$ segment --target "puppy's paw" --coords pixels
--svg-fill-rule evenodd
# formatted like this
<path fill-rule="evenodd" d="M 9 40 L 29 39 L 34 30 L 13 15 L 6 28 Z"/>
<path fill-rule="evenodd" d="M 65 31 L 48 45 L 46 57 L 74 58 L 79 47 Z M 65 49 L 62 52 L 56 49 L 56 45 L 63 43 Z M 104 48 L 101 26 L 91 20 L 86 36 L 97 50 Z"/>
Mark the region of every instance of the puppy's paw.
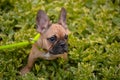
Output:
<path fill-rule="evenodd" d="M 20 75 L 24 75 L 30 71 L 30 68 L 27 66 L 26 66 L 20 70 Z"/>

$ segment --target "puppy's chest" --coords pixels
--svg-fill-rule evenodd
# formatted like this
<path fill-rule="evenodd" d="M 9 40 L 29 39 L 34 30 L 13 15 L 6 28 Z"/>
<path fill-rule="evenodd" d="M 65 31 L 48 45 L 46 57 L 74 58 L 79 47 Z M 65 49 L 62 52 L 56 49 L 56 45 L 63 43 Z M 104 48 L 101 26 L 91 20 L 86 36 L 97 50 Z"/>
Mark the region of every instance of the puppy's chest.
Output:
<path fill-rule="evenodd" d="M 43 53 L 43 57 L 46 59 L 48 59 L 52 57 L 52 56 L 48 51 L 47 53 Z"/>
<path fill-rule="evenodd" d="M 46 53 L 42 53 L 42 58 L 49 60 L 50 60 L 54 59 L 58 57 L 59 56 L 51 54 L 48 52 Z"/>

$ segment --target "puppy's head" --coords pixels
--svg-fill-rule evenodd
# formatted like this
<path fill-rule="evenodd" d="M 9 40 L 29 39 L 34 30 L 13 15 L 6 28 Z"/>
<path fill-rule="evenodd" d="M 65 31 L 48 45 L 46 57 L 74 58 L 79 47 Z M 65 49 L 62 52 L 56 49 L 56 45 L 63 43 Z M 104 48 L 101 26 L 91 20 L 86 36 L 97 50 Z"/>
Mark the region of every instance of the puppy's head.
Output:
<path fill-rule="evenodd" d="M 38 11 L 36 19 L 37 29 L 37 30 L 41 35 L 40 40 L 41 44 L 40 42 L 41 47 L 45 49 L 52 54 L 56 55 L 57 54 L 61 54 L 67 52 L 68 48 L 68 42 L 67 44 L 69 30 L 68 29 L 66 25 L 66 10 L 63 8 L 61 8 L 60 16 L 58 22 L 59 23 L 52 24 L 49 19 L 45 12 L 41 10 Z"/>

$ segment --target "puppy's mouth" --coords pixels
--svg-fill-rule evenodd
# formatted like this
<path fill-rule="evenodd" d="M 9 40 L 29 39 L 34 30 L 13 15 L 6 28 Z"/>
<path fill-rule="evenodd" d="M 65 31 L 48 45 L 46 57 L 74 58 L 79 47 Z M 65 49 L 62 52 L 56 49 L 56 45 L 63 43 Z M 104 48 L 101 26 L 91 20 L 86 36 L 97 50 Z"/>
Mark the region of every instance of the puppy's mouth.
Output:
<path fill-rule="evenodd" d="M 66 52 L 68 52 L 68 50 L 62 49 L 64 50 L 59 49 L 61 50 L 50 50 L 49 53 L 52 54 L 57 55 L 58 54 L 62 54 Z"/>

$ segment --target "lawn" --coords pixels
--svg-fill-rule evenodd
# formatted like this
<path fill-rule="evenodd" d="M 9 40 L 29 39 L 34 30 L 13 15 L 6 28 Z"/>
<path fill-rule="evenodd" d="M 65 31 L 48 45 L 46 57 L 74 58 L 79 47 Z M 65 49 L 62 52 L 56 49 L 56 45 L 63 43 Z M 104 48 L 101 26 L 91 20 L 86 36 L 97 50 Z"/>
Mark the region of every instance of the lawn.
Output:
<path fill-rule="evenodd" d="M 69 46 L 68 61 L 64 61 L 64 60 L 60 58 L 52 61 L 42 60 L 44 59 L 38 59 L 35 63 L 30 73 L 29 73 L 24 76 L 20 76 L 19 74 L 19 70 L 27 63 L 27 59 L 32 45 L 31 44 L 24 46 L 18 46 L 0 50 L 0 80 L 120 80 L 120 1 L 118 0 L 23 0 L 0 0 L 0 47 L 4 45 L 20 43 L 19 42 L 29 41 L 30 39 L 35 37 L 37 33 L 35 27 L 35 20 L 37 11 L 41 9 L 46 11 L 47 14 L 52 22 L 57 22 L 59 15 L 58 15 L 61 8 L 62 7 L 66 8 L 67 12 L 67 23 L 69 30 L 70 28 L 71 33 L 69 36 Z"/>

